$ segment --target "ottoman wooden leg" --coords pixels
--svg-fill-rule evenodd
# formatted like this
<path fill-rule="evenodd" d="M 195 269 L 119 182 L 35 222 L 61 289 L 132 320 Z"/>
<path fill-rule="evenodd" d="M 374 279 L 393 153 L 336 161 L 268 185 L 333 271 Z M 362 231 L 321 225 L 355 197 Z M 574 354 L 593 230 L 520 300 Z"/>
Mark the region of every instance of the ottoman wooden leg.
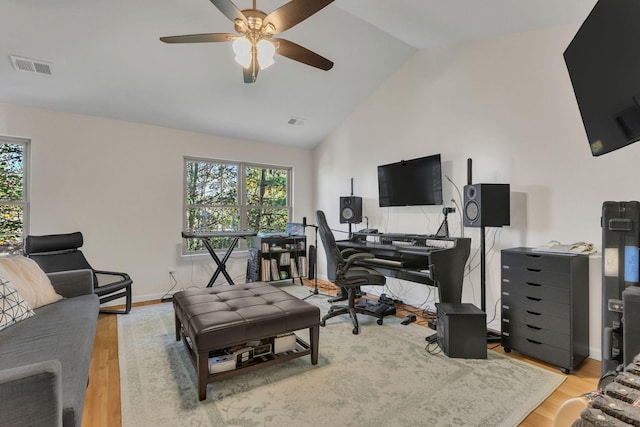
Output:
<path fill-rule="evenodd" d="M 311 359 L 312 364 L 315 365 L 318 363 L 318 358 L 319 336 L 319 332 L 321 326 L 317 325 L 309 329 L 310 335 Z"/>
<path fill-rule="evenodd" d="M 180 341 L 181 337 L 180 335 L 181 327 L 181 322 L 174 310 L 175 327 L 176 339 L 176 341 Z"/>
<path fill-rule="evenodd" d="M 208 366 L 208 351 L 203 352 L 197 352 L 197 359 L 198 368 L 197 366 L 198 388 L 198 396 L 200 401 L 205 400 L 209 373 Z"/>

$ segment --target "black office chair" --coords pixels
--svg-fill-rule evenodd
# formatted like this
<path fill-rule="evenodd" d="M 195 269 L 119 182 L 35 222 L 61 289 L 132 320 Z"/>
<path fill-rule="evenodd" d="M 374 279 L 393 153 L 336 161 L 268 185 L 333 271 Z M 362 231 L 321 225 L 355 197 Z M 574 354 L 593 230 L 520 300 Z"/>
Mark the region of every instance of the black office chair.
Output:
<path fill-rule="evenodd" d="M 45 273 L 83 269 L 91 269 L 94 274 L 94 293 L 100 296 L 100 304 L 124 297 L 126 302 L 124 310 L 116 310 L 102 309 L 101 313 L 128 314 L 131 308 L 131 289 L 132 281 L 127 273 L 99 270 L 93 269 L 79 249 L 83 244 L 83 237 L 81 232 L 76 233 L 38 236 L 26 236 L 24 254 L 35 261 Z M 117 279 L 104 279 L 108 277 Z"/>
<path fill-rule="evenodd" d="M 355 304 L 356 293 L 362 285 L 385 285 L 386 277 L 372 269 L 355 265 L 357 261 L 368 258 L 373 258 L 372 254 L 357 252 L 350 249 L 341 252 L 337 245 L 332 232 L 328 225 L 323 211 L 319 210 L 316 212 L 319 232 L 327 258 L 327 273 L 329 280 L 341 288 L 343 292 L 347 292 L 348 305 L 332 305 L 328 313 L 321 320 L 321 326 L 325 326 L 327 319 L 344 314 L 349 314 L 354 325 L 353 334 L 359 334 L 358 313 L 378 317 L 377 324 L 382 325 L 385 313 L 377 313 Z"/>

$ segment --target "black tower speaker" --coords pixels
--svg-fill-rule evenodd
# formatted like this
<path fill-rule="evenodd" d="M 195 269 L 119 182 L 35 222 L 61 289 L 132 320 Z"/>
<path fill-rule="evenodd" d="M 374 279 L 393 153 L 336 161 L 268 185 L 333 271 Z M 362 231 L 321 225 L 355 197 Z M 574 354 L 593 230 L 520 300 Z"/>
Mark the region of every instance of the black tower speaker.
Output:
<path fill-rule="evenodd" d="M 438 344 L 442 350 L 448 357 L 455 358 L 462 358 L 483 359 L 487 359 L 487 347 L 486 314 L 474 305 L 469 303 L 436 303 L 437 317 L 437 336 Z"/>
<path fill-rule="evenodd" d="M 510 225 L 510 188 L 509 184 L 473 184 L 464 186 L 464 200 L 463 213 L 464 225 L 467 227 L 480 227 L 484 226 L 493 227 L 498 227 Z"/>
<path fill-rule="evenodd" d="M 354 196 L 349 196 L 345 197 L 340 197 L 340 223 L 352 223 L 357 224 L 362 222 L 362 198 Z"/>

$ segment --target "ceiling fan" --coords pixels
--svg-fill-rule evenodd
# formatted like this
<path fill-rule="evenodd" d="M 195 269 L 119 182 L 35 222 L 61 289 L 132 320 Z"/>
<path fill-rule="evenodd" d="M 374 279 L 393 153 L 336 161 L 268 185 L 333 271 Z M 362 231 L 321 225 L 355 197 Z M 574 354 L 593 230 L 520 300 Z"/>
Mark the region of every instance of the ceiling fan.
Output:
<path fill-rule="evenodd" d="M 292 0 L 272 12 L 267 14 L 257 9 L 255 0 L 251 9 L 240 10 L 231 0 L 210 0 L 220 11 L 234 23 L 236 34 L 226 33 L 211 33 L 160 37 L 161 42 L 172 43 L 233 42 L 233 48 L 235 55 L 235 60 L 243 66 L 244 83 L 252 83 L 256 81 L 259 69 L 264 69 L 274 63 L 273 57 L 275 53 L 296 61 L 327 71 L 333 67 L 333 62 L 295 43 L 285 39 L 271 37 L 296 25 L 322 9 L 335 0 Z"/>

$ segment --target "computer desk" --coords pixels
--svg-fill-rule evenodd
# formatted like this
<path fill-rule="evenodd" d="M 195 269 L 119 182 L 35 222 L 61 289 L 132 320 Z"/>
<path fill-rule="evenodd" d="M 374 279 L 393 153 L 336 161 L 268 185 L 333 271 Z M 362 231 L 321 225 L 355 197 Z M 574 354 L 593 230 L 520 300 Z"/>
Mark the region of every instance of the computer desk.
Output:
<path fill-rule="evenodd" d="M 470 253 L 471 238 L 441 238 L 424 235 L 390 233 L 386 234 L 354 233 L 350 240 L 342 240 L 336 242 L 340 249 L 351 249 L 361 252 L 367 252 L 373 254 L 376 258 L 363 260 L 358 263 L 373 269 L 388 277 L 396 278 L 438 287 L 440 302 L 455 303 L 461 303 L 464 269 Z"/>
<path fill-rule="evenodd" d="M 231 286 L 235 284 L 226 270 L 226 263 L 237 244 L 240 238 L 244 238 L 256 236 L 258 232 L 242 230 L 229 230 L 227 231 L 197 232 L 198 231 L 184 231 L 181 233 L 183 238 L 196 238 L 201 240 L 216 264 L 217 268 L 208 282 L 207 287 L 212 287 L 221 272 Z M 230 237 L 234 239 L 221 260 L 216 253 L 210 242 L 210 238 L 223 238 L 225 237 Z"/>

